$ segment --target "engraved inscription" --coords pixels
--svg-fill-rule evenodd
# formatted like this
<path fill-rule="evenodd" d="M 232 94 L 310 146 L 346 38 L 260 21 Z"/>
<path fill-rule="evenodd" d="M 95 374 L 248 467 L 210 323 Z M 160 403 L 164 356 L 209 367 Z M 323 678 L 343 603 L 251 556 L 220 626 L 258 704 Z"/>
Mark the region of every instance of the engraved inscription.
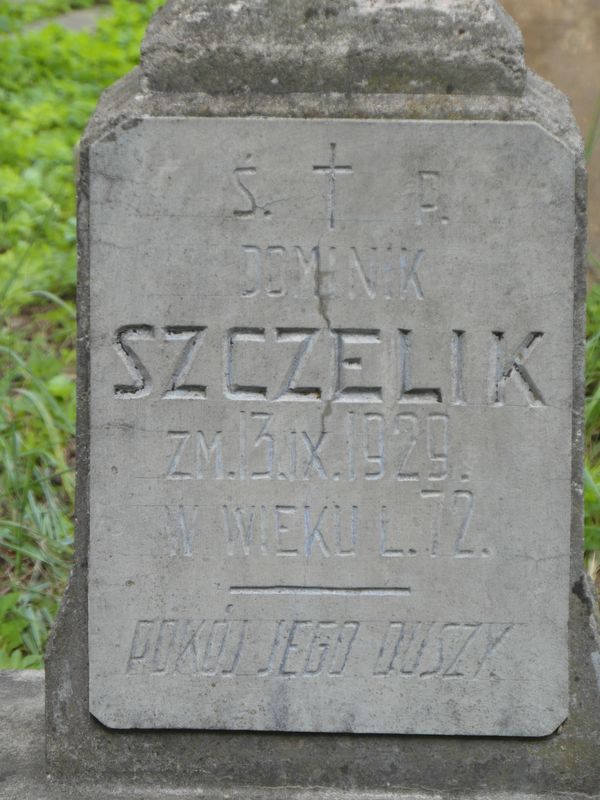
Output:
<path fill-rule="evenodd" d="M 572 290 L 572 218 L 561 210 L 569 151 L 553 142 L 540 159 L 540 126 L 471 122 L 196 118 L 145 119 L 133 130 L 94 142 L 90 264 L 90 712 L 108 727 L 458 735 L 538 736 L 560 725 L 566 683 L 564 586 L 571 479 L 568 461 L 572 408 L 572 317 L 565 299 Z"/>
<path fill-rule="evenodd" d="M 494 655 L 503 641 L 515 626 L 511 624 L 480 623 L 390 622 L 376 660 L 373 674 L 382 677 L 394 676 L 408 678 L 451 678 L 476 679 L 486 664 Z"/>
<path fill-rule="evenodd" d="M 503 406 L 505 402 L 506 385 L 513 376 L 531 407 L 538 407 L 545 405 L 542 394 L 526 368 L 524 363 L 539 344 L 544 334 L 543 332 L 532 332 L 524 339 L 513 355 L 505 360 L 504 349 L 505 332 L 493 332 L 492 362 L 492 379 L 490 383 L 492 390 L 490 400 L 496 406 Z"/>
<path fill-rule="evenodd" d="M 254 195 L 244 181 L 247 176 L 252 176 L 256 174 L 256 167 L 247 166 L 234 169 L 234 175 L 237 188 L 247 202 L 249 207 L 242 209 L 235 209 L 233 213 L 237 217 L 243 218 L 254 217 L 256 213 L 257 203 Z"/>
<path fill-rule="evenodd" d="M 362 622 L 309 619 L 282 620 L 273 623 L 248 620 L 166 618 L 139 620 L 135 626 L 125 668 L 126 675 L 133 676 L 148 673 L 156 675 L 185 675 L 226 679 L 236 675 L 250 675 L 283 679 L 315 678 L 336 679 L 344 675 L 361 674 L 366 667 L 376 678 L 389 680 L 424 679 L 474 679 L 499 668 L 506 644 L 515 625 L 508 623 L 405 622 L 396 620 L 372 626 Z M 258 630 L 266 637 L 267 646 L 257 650 Z"/>
<path fill-rule="evenodd" d="M 342 166 L 336 165 L 336 143 L 331 143 L 330 148 L 330 161 L 328 165 L 315 165 L 313 169 L 315 173 L 328 176 L 329 186 L 328 206 L 329 218 L 329 226 L 331 230 L 335 230 L 336 220 L 336 208 L 337 196 L 336 189 L 338 175 L 353 175 L 353 170 L 352 166 Z"/>
<path fill-rule="evenodd" d="M 416 224 L 419 226 L 437 221 L 444 225 L 449 224 L 449 218 L 441 213 L 439 206 L 440 186 L 440 173 L 436 171 L 429 171 L 425 170 L 419 172 L 419 178 L 418 182 L 419 188 L 418 202 Z"/>
<path fill-rule="evenodd" d="M 441 414 L 400 413 L 391 416 L 376 412 L 345 412 L 345 437 L 342 451 L 332 431 L 317 428 L 312 430 L 274 428 L 275 413 L 254 411 L 240 411 L 238 417 L 231 419 L 226 430 L 168 431 L 164 478 L 168 480 L 250 480 L 307 481 L 313 477 L 323 481 L 384 481 L 415 482 L 419 481 L 442 482 L 450 478 L 450 439 L 449 416 Z M 346 466 L 344 474 L 339 471 L 340 462 Z"/>
<path fill-rule="evenodd" d="M 410 522 L 392 514 L 386 505 L 375 507 L 356 505 L 247 505 L 223 504 L 221 513 L 207 518 L 199 513 L 199 506 L 166 506 L 165 527 L 170 556 L 192 557 L 197 554 L 201 557 L 205 547 L 214 548 L 218 529 L 222 528 L 222 555 L 229 558 L 255 560 L 267 557 L 303 559 L 307 562 L 342 558 L 362 561 L 375 551 L 382 558 L 438 557 L 460 559 L 488 558 L 493 555 L 491 547 L 481 543 L 485 533 L 477 523 L 475 495 L 470 490 L 443 491 L 430 489 L 412 490 L 406 497 L 414 509 Z M 410 593 L 410 587 L 394 587 L 393 592 Z M 370 587 L 367 591 L 383 591 L 386 587 Z M 295 588 L 299 595 L 307 589 Z M 356 593 L 364 591 L 356 586 Z"/>
<path fill-rule="evenodd" d="M 147 397 L 152 391 L 153 383 L 150 374 L 131 345 L 132 342 L 154 339 L 155 334 L 154 327 L 147 325 L 127 325 L 120 328 L 115 332 L 114 343 L 114 348 L 134 382 L 133 385 L 115 384 L 114 389 L 115 396 L 124 399 Z"/>
<path fill-rule="evenodd" d="M 278 401 L 287 400 L 319 400 L 321 396 L 321 387 L 298 386 L 299 373 L 305 361 L 309 356 L 312 350 L 319 331 L 314 329 L 277 329 L 276 338 L 278 342 L 296 342 L 300 344 L 294 356 L 292 363 L 279 392 L 274 399 Z"/>
<path fill-rule="evenodd" d="M 335 245 L 278 243 L 266 246 L 243 244 L 241 248 L 241 297 L 249 299 L 263 296 L 281 298 L 289 297 L 297 298 L 310 294 L 320 297 L 365 298 L 374 301 L 382 299 L 388 302 L 394 300 L 406 302 L 425 299 L 427 285 L 423 277 L 424 270 L 430 271 L 424 248 L 412 251 L 402 245 L 389 244 L 365 246 L 353 245 L 346 247 Z"/>
<path fill-rule="evenodd" d="M 180 326 L 165 327 L 165 341 L 181 341 L 186 342 L 184 346 L 167 389 L 163 395 L 164 399 L 202 399 L 206 397 L 206 385 L 184 385 L 183 382 L 191 368 L 205 328 L 196 326 L 188 328 Z"/>
<path fill-rule="evenodd" d="M 188 558 L 192 556 L 194 551 L 194 546 L 199 535 L 199 507 L 195 506 L 188 511 L 182 504 L 176 508 L 166 506 L 167 518 L 167 529 L 169 533 L 169 548 L 171 557 L 182 556 Z"/>
<path fill-rule="evenodd" d="M 442 403 L 442 392 L 440 388 L 429 389 L 423 388 L 417 388 L 413 386 L 412 377 L 412 350 L 413 344 L 412 331 L 408 330 L 399 330 L 399 347 L 400 375 L 401 377 L 399 403 Z"/>
<path fill-rule="evenodd" d="M 465 331 L 451 330 L 439 343 L 449 354 L 447 368 L 433 377 L 438 385 L 416 386 L 412 376 L 425 338 L 422 332 L 406 328 L 389 331 L 362 328 L 330 329 L 291 327 L 233 327 L 223 333 L 223 374 L 222 395 L 227 400 L 261 402 L 285 402 L 382 403 L 393 393 L 400 405 L 441 405 L 447 397 L 452 405 L 481 405 L 478 395 L 467 391 L 465 376 L 470 338 Z M 485 390 L 485 401 L 491 408 L 504 406 L 508 384 L 516 383 L 524 403 L 533 408 L 546 407 L 542 392 L 525 365 L 544 337 L 544 332 L 530 332 L 511 356 L 505 357 L 505 332 L 491 332 L 491 361 L 476 363 L 479 395 Z M 167 387 L 161 398 L 165 400 L 203 400 L 217 398 L 220 387 L 204 378 L 200 383 L 184 383 L 191 369 L 203 373 L 197 354 L 209 330 L 207 325 L 180 326 L 172 325 L 161 329 L 164 342 L 184 342 L 184 346 L 171 369 Z M 114 396 L 119 399 L 142 399 L 150 396 L 155 388 L 154 364 L 142 361 L 133 345 L 139 342 L 156 342 L 157 330 L 152 324 L 122 326 L 115 332 L 113 348 L 135 383 L 114 385 Z M 254 383 L 246 383 L 238 377 L 240 368 L 263 353 L 269 353 L 270 372 L 274 364 L 278 375 L 276 382 L 253 368 Z M 319 382 L 304 386 L 300 384 L 301 374 L 308 370 L 318 374 Z M 367 363 L 371 374 L 378 378 L 377 384 L 362 382 Z M 416 261 L 406 279 L 416 281 Z"/>

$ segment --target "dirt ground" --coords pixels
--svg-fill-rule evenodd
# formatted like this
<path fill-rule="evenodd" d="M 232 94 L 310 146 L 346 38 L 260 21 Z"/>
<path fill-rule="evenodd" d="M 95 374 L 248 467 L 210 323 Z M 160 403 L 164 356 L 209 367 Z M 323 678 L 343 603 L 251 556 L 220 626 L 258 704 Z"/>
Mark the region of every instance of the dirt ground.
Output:
<path fill-rule="evenodd" d="M 518 22 L 524 33 L 528 65 L 543 77 L 552 82 L 569 96 L 576 116 L 585 136 L 589 131 L 600 100 L 600 0 L 501 0 L 505 8 Z M 590 162 L 590 210 L 589 249 L 600 260 L 600 141 Z"/>

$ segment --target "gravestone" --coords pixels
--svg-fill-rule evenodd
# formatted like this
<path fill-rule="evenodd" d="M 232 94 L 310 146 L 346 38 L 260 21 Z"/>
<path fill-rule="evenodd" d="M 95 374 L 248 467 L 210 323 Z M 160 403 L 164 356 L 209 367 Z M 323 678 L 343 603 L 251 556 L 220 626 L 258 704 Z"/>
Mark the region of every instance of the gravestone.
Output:
<path fill-rule="evenodd" d="M 388 733 L 546 735 L 567 717 L 567 621 L 571 446 L 573 157 L 534 125 L 489 123 L 175 118 L 143 121 L 91 148 L 90 285 L 91 392 L 90 441 L 90 712 L 114 728 L 207 728 Z"/>
<path fill-rule="evenodd" d="M 494 0 L 320 0 L 316 2 L 172 0 L 156 15 L 143 42 L 141 67 L 106 93 L 81 143 L 79 209 L 79 407 L 76 565 L 48 655 L 48 765 L 52 774 L 225 787 L 315 787 L 447 791 L 597 791 L 599 767 L 585 753 L 598 744 L 600 656 L 581 561 L 581 451 L 585 225 L 585 174 L 580 136 L 563 96 L 525 69 L 519 30 Z"/>

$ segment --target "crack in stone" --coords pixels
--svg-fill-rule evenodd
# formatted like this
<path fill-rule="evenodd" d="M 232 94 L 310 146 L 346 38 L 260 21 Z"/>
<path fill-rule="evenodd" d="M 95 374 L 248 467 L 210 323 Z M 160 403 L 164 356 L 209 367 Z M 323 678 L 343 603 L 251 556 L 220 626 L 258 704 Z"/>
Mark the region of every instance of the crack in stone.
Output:
<path fill-rule="evenodd" d="M 331 332 L 331 322 L 326 296 L 323 290 L 323 278 L 325 273 L 321 269 L 321 259 L 317 258 L 314 272 L 315 292 L 318 312 L 323 321 L 328 332 Z M 332 395 L 322 402 L 321 419 L 321 432 L 326 434 L 326 423 L 332 413 Z"/>

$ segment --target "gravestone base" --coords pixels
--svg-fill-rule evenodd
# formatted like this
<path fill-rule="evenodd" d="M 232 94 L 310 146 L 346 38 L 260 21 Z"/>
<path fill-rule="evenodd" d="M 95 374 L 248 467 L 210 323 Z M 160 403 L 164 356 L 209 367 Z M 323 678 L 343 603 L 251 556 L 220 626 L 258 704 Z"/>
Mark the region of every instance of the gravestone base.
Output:
<path fill-rule="evenodd" d="M 552 735 L 538 739 L 431 736 L 164 730 L 111 731 L 93 718 L 89 712 L 87 587 L 89 516 L 87 481 L 89 473 L 88 437 L 89 343 L 84 336 L 79 343 L 78 481 L 76 563 L 48 652 L 46 697 L 47 765 L 52 781 L 89 784 L 90 789 L 78 788 L 75 797 L 140 797 L 271 798 L 338 798 L 413 798 L 424 797 L 453 798 L 600 797 L 600 765 L 597 756 L 600 746 L 600 651 L 592 595 L 583 575 L 581 559 L 580 475 L 583 347 L 575 352 L 574 389 L 575 394 L 573 501 L 569 638 L 570 683 L 568 720 Z M 576 341 L 580 341 L 584 313 L 585 237 L 585 169 L 579 135 L 568 106 L 562 95 L 531 73 L 523 96 L 429 95 L 257 94 L 222 96 L 143 92 L 137 70 L 106 92 L 82 142 L 80 151 L 79 306 L 81 330 L 88 330 L 89 312 L 88 189 L 90 145 L 120 128 L 134 127 L 142 117 L 259 117 L 368 119 L 517 120 L 536 123 L 574 154 L 577 160 L 577 199 L 575 312 Z M 4 689 L 10 697 L 17 682 L 4 676 Z M 41 796 L 38 789 L 28 789 L 31 797 Z M 309 791 L 291 788 L 315 787 Z"/>
<path fill-rule="evenodd" d="M 493 791 L 482 788 L 480 792 L 461 789 L 459 784 L 447 791 L 403 790 L 359 790 L 352 788 L 316 787 L 310 790 L 294 788 L 291 784 L 283 788 L 223 784 L 218 788 L 197 778 L 194 786 L 185 786 L 173 773 L 165 784 L 165 776 L 160 779 L 147 770 L 124 777 L 98 777 L 92 761 L 75 775 L 62 779 L 48 776 L 44 751 L 44 672 L 31 670 L 27 671 L 0 671 L 0 800 L 111 800 L 121 798 L 129 800 L 167 800 L 172 797 L 181 800 L 281 800 L 282 796 L 287 800 L 561 800 L 589 800 L 600 797 L 600 792 L 556 791 L 549 786 L 545 791 Z M 546 752 L 543 762 L 547 768 L 548 782 L 579 760 L 589 759 L 588 766 L 593 770 L 594 746 L 589 743 L 589 732 L 575 724 L 569 725 L 555 738 L 560 743 L 551 753 L 545 741 L 538 750 L 537 759 L 542 760 L 542 752 Z M 507 773 L 497 757 L 492 763 L 483 760 L 478 764 L 479 783 L 483 787 Z M 581 702 L 596 691 L 594 680 L 588 669 L 577 684 Z M 430 764 L 434 762 L 437 752 L 443 753 L 444 749 L 432 741 Z M 462 759 L 466 772 L 475 767 L 475 759 L 468 756 Z M 427 770 L 427 754 L 422 752 L 423 770 Z M 586 678 L 593 685 L 585 686 Z M 192 758 L 192 752 L 187 750 L 186 755 Z M 573 758 L 580 748 L 580 755 Z"/>
<path fill-rule="evenodd" d="M 320 789 L 308 790 L 286 787 L 284 792 L 270 787 L 231 787 L 227 789 L 216 789 L 209 787 L 197 787 L 162 788 L 142 775 L 135 779 L 131 777 L 127 782 L 107 781 L 84 776 L 76 780 L 62 781 L 47 777 L 44 756 L 44 716 L 43 712 L 44 674 L 39 671 L 11 672 L 0 672 L 0 717 L 2 724 L 0 731 L 0 800 L 114 800 L 167 800 L 172 797 L 181 800 L 280 800 L 283 796 L 288 800 L 555 800 L 566 795 L 551 792 L 539 794 L 512 792 L 493 793 L 483 792 L 468 794 L 461 791 L 449 793 L 408 792 L 379 790 L 366 792 L 347 789 Z M 583 800 L 589 796 L 569 792 L 569 800 Z"/>

